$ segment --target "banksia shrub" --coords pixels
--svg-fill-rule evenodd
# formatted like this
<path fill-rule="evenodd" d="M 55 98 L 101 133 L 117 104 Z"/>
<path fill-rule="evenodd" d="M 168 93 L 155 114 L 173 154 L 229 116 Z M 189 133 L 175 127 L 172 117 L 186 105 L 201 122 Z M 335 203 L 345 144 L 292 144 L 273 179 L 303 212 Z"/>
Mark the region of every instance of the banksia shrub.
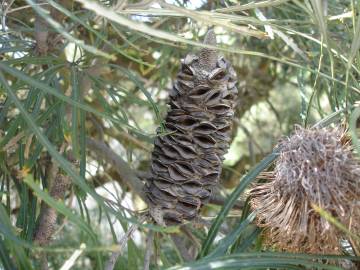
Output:
<path fill-rule="evenodd" d="M 273 245 L 282 250 L 293 252 L 324 253 L 340 254 L 340 241 L 345 235 L 316 212 L 311 205 L 315 205 L 323 209 L 334 217 L 353 233 L 359 233 L 360 215 L 360 170 L 359 161 L 353 154 L 349 139 L 342 129 L 305 129 L 298 127 L 292 136 L 281 141 L 279 145 L 280 153 L 273 172 L 264 174 L 268 178 L 269 182 L 257 184 L 250 192 L 252 197 L 251 204 L 253 209 L 257 211 L 258 226 L 265 227 L 266 238 L 269 245 Z"/>
<path fill-rule="evenodd" d="M 165 135 L 159 134 L 155 140 L 151 166 L 151 175 L 147 180 L 145 190 L 152 218 L 160 225 L 178 224 L 186 220 L 191 220 L 197 216 L 200 208 L 210 197 L 220 175 L 223 158 L 229 147 L 231 126 L 237 92 L 236 83 L 236 74 L 230 64 L 213 49 L 202 48 L 197 55 L 188 54 L 183 61 L 170 95 L 169 110 L 164 123 Z M 205 38 L 204 44 L 216 45 L 216 38 L 214 32 L 210 29 Z"/>

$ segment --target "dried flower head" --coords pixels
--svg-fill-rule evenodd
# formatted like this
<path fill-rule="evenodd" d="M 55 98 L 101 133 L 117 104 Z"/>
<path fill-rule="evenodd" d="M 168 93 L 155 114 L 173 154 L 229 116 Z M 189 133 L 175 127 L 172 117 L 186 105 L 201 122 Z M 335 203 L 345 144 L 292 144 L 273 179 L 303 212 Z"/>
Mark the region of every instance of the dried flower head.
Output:
<path fill-rule="evenodd" d="M 273 172 L 264 174 L 270 181 L 266 183 L 257 184 L 250 192 L 252 197 L 251 204 L 253 209 L 257 211 L 257 219 L 259 226 L 265 227 L 268 244 L 273 245 L 282 250 L 295 252 L 326 253 L 338 254 L 340 250 L 340 240 L 344 235 L 325 219 L 320 216 L 312 207 L 313 203 L 329 213 L 354 233 L 359 233 L 360 215 L 360 162 L 353 154 L 349 138 L 342 129 L 335 128 L 311 129 L 304 129 L 300 127 L 296 127 L 294 134 L 288 138 L 283 139 L 279 144 L 280 154 Z"/>

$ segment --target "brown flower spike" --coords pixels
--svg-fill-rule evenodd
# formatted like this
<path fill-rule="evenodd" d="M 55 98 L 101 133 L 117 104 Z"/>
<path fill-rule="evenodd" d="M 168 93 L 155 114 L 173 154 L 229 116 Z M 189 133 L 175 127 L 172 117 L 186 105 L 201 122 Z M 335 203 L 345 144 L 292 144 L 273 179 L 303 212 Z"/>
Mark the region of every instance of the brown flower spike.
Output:
<path fill-rule="evenodd" d="M 231 126 L 234 113 L 235 99 L 237 95 L 236 80 L 236 74 L 230 64 L 213 49 L 202 48 L 197 55 L 188 54 L 182 62 L 181 68 L 170 94 L 170 107 L 164 123 L 166 135 L 160 135 L 156 138 L 152 155 L 151 174 L 145 186 L 145 190 L 152 218 L 160 225 L 178 224 L 186 220 L 191 220 L 197 217 L 200 208 L 210 197 L 220 175 L 223 157 L 229 147 Z M 204 44 L 216 45 L 215 33 L 210 29 L 205 38 Z"/>
<path fill-rule="evenodd" d="M 343 130 L 326 128 L 320 129 L 305 129 L 297 127 L 293 135 L 281 141 L 279 145 L 281 150 L 273 172 L 264 174 L 271 181 L 254 186 L 250 193 L 252 197 L 251 204 L 252 208 L 257 211 L 258 226 L 265 227 L 266 238 L 269 245 L 273 245 L 282 250 L 293 252 L 340 254 L 340 240 L 345 235 L 323 218 L 312 208 L 313 203 L 329 213 L 354 233 L 359 233 L 360 215 L 360 162 L 353 154 L 349 139 Z"/>

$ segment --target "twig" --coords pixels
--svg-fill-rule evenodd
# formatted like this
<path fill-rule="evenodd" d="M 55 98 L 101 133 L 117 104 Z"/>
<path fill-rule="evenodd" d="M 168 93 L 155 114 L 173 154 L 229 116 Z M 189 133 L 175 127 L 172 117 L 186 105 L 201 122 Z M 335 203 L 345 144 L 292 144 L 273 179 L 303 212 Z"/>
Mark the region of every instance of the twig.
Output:
<path fill-rule="evenodd" d="M 84 76 L 81 77 L 80 83 L 80 87 L 81 93 L 83 97 L 86 97 L 91 88 L 92 82 L 92 77 L 96 77 L 105 74 L 109 72 L 109 68 L 107 64 L 109 60 L 104 58 L 96 58 L 91 62 L 91 66 L 84 71 Z M 105 44 L 102 48 L 102 51 L 107 52 L 107 53 L 112 50 L 109 44 Z M 116 42 L 114 40 L 110 40 L 111 44 Z"/>
<path fill-rule="evenodd" d="M 118 251 L 112 253 L 106 265 L 105 270 L 113 270 L 115 265 L 118 258 L 121 254 L 127 242 L 131 237 L 134 232 L 138 229 L 139 225 L 146 221 L 146 220 L 148 217 L 148 215 L 147 214 L 140 217 L 139 222 L 138 224 L 133 224 L 119 241 L 118 244 L 119 248 Z"/>
<path fill-rule="evenodd" d="M 32 134 L 27 138 L 25 146 L 24 155 L 25 159 L 29 159 L 31 146 L 32 140 L 34 136 L 34 134 Z"/>
<path fill-rule="evenodd" d="M 129 4 L 126 5 L 126 9 L 136 9 L 134 8 L 141 9 L 145 9 L 151 6 L 155 1 L 153 0 L 144 0 L 142 1 L 137 3 Z"/>
<path fill-rule="evenodd" d="M 124 131 L 120 131 L 120 132 L 114 128 L 105 128 L 104 131 L 105 134 L 115 139 L 124 144 L 129 144 L 129 145 L 145 151 L 147 152 L 151 152 L 151 147 L 146 143 L 133 136 L 131 133 L 128 133 Z"/>
<path fill-rule="evenodd" d="M 191 261 L 194 259 L 192 255 L 190 253 L 188 249 L 185 245 L 183 239 L 184 238 L 177 234 L 171 234 L 171 237 L 175 245 L 184 261 L 187 262 Z"/>
<path fill-rule="evenodd" d="M 121 1 L 117 1 L 117 3 L 111 8 L 115 11 L 118 11 L 123 9 L 127 4 L 127 0 L 119 0 Z M 94 19 L 94 21 L 97 25 L 99 23 L 102 18 L 102 16 L 98 15 L 96 15 Z"/>
<path fill-rule="evenodd" d="M 105 160 L 106 162 L 111 164 L 112 166 L 120 176 L 125 183 L 136 193 L 145 201 L 145 195 L 143 192 L 143 184 L 141 180 L 137 177 L 135 173 L 123 159 L 113 151 L 103 142 L 98 141 L 87 137 L 87 146 L 93 151 L 98 155 L 96 156 Z"/>
<path fill-rule="evenodd" d="M 227 199 L 217 194 L 213 194 L 215 195 L 211 196 L 209 203 L 212 204 L 216 205 L 220 205 L 221 206 L 225 204 Z M 244 208 L 245 202 L 243 201 L 238 201 L 234 204 L 233 209 L 238 209 L 240 210 Z"/>
<path fill-rule="evenodd" d="M 152 5 L 155 1 L 153 0 L 144 0 L 138 3 L 130 4 L 126 3 L 129 1 L 125 0 L 120 0 L 122 1 L 117 1 L 117 2 L 113 7 L 112 5 L 112 10 L 116 11 L 120 11 L 124 9 L 134 9 L 136 8 L 141 9 L 141 8 L 145 9 Z M 94 19 L 94 21 L 97 25 L 99 23 L 102 18 L 102 16 L 98 15 L 96 15 Z"/>
<path fill-rule="evenodd" d="M 149 270 L 151 258 L 152 253 L 153 249 L 154 233 L 154 232 L 150 230 L 148 235 L 147 237 L 146 250 L 144 258 L 144 270 Z"/>
<path fill-rule="evenodd" d="M 30 8 L 33 6 L 31 5 L 25 5 L 20 7 L 14 8 L 13 8 L 6 13 L 8 14 L 12 13 L 25 9 Z M 40 4 L 35 4 L 38 6 L 48 5 L 48 3 L 38 3 Z"/>
<path fill-rule="evenodd" d="M 193 235 L 191 231 L 187 226 L 188 225 L 184 225 L 180 227 L 180 229 L 189 239 L 194 245 L 195 247 L 199 249 L 201 248 L 201 244 L 197 238 Z"/>
<path fill-rule="evenodd" d="M 45 254 L 41 254 L 40 261 L 40 266 L 41 270 L 47 270 L 49 269 L 48 265 L 48 261 L 46 256 Z"/>
<path fill-rule="evenodd" d="M 203 218 L 199 217 L 198 217 L 194 220 L 193 224 L 197 226 L 203 226 L 209 228 L 212 226 L 212 222 L 209 221 Z M 222 234 L 226 235 L 230 232 L 229 231 L 225 229 L 223 225 L 222 225 L 219 230 Z"/>
<path fill-rule="evenodd" d="M 6 151 L 15 146 L 19 140 L 20 141 L 25 135 L 25 132 L 22 131 L 20 132 L 10 140 L 9 141 L 3 148 L 2 151 Z"/>
<path fill-rule="evenodd" d="M 47 54 L 48 48 L 48 41 L 49 31 L 47 22 L 38 14 L 36 14 L 35 23 L 35 33 L 36 47 L 36 51 L 39 55 L 43 55 Z M 42 4 L 46 2 L 45 0 L 37 0 L 37 4 Z M 49 6 L 44 6 L 44 10 L 50 11 L 49 10 Z"/>
<path fill-rule="evenodd" d="M 100 120 L 97 119 L 94 115 L 90 115 L 89 118 L 90 121 L 94 127 L 96 131 L 97 136 L 101 142 L 102 140 L 103 142 L 104 136 L 104 129 L 102 125 L 101 124 Z"/>
<path fill-rule="evenodd" d="M 2 29 L 5 33 L 6 29 L 6 16 L 9 10 L 9 9 L 14 2 L 14 0 L 11 0 L 4 8 L 5 3 L 3 1 L 2 5 L 1 3 L 3 11 L 2 13 L 1 20 Z"/>

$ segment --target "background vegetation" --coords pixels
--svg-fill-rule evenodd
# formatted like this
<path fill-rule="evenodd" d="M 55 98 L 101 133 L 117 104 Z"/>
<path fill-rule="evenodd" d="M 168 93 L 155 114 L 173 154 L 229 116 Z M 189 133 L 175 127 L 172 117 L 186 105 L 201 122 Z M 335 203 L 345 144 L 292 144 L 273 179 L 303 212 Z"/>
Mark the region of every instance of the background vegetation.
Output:
<path fill-rule="evenodd" d="M 355 0 L 319 0 L 209 1 L 103 1 L 1 0 L 0 73 L 0 269 L 111 269 L 115 262 L 115 269 L 191 269 L 216 269 L 302 269 L 306 268 L 342 269 L 349 258 L 356 260 L 354 249 L 344 247 L 344 257 L 320 255 L 278 253 L 262 244 L 261 230 L 255 226 L 247 201 L 247 187 L 277 156 L 271 151 L 280 137 L 289 134 L 297 123 L 307 128 L 316 125 L 330 125 L 335 122 L 348 123 L 356 146 L 356 120 L 360 113 L 356 105 L 360 95 L 360 2 Z M 180 60 L 187 52 L 198 50 L 208 26 L 215 26 L 219 49 L 232 63 L 239 77 L 239 94 L 234 123 L 233 142 L 225 162 L 221 182 L 215 195 L 202 211 L 202 219 L 193 224 L 177 227 L 162 228 L 142 221 L 146 206 L 142 192 L 143 180 L 146 176 L 156 127 L 160 125 L 167 109 L 167 95 L 179 68 Z M 321 265 L 329 259 L 333 264 Z"/>

